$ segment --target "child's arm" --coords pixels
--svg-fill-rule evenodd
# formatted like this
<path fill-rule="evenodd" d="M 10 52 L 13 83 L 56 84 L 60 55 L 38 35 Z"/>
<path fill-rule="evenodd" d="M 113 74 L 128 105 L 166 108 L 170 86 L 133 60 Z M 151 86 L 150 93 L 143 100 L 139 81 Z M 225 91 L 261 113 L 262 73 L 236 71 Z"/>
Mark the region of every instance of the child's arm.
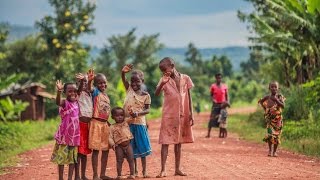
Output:
<path fill-rule="evenodd" d="M 282 108 L 284 108 L 284 101 L 283 103 L 282 99 L 280 99 L 276 96 L 270 96 L 270 99 L 277 103 L 277 105 L 281 107 Z"/>
<path fill-rule="evenodd" d="M 80 83 L 78 89 L 77 94 L 80 95 L 83 89 L 83 83 L 85 76 L 83 74 L 80 73 L 76 74 L 76 76 L 77 81 L 81 82 Z"/>
<path fill-rule="evenodd" d="M 259 98 L 258 104 L 260 104 L 265 110 L 265 108 L 263 104 L 265 100 L 266 101 L 269 97 L 269 95 L 268 95 L 264 97 L 260 99 Z"/>
<path fill-rule="evenodd" d="M 192 101 L 190 89 L 188 89 L 188 95 L 189 103 L 190 111 L 190 115 L 189 119 L 190 121 L 190 125 L 193 126 L 194 124 L 193 109 Z"/>
<path fill-rule="evenodd" d="M 94 70 L 93 69 L 89 69 L 88 73 L 87 71 L 88 80 L 87 89 L 90 93 L 91 92 L 93 91 L 92 86 L 92 82 L 93 80 L 95 75 L 94 74 Z"/>
<path fill-rule="evenodd" d="M 125 65 L 122 69 L 121 75 L 122 81 L 126 89 L 126 91 L 129 87 L 129 83 L 126 78 L 125 74 L 131 71 L 133 67 L 133 64 L 129 64 Z"/>
<path fill-rule="evenodd" d="M 110 148 L 111 146 L 114 151 L 115 149 L 115 143 L 113 139 L 113 137 L 112 128 L 110 128 L 109 138 L 109 142 Z"/>
<path fill-rule="evenodd" d="M 56 83 L 57 94 L 56 97 L 56 104 L 59 106 L 64 107 L 65 105 L 65 101 L 63 100 L 61 100 L 61 94 L 63 90 L 64 84 L 62 84 L 61 80 L 57 80 Z"/>
<path fill-rule="evenodd" d="M 160 85 L 157 86 L 155 91 L 155 95 L 158 96 L 160 93 L 164 85 L 168 82 L 170 77 L 170 73 L 165 73 L 162 78 L 161 81 Z"/>

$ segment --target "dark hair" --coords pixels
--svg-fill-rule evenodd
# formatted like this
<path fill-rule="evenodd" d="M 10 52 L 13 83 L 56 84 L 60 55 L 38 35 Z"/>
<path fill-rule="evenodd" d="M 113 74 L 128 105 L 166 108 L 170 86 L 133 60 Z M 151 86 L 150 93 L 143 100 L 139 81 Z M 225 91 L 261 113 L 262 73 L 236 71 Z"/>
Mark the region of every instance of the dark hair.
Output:
<path fill-rule="evenodd" d="M 174 65 L 174 63 L 173 59 L 169 57 L 167 57 L 163 58 L 162 60 L 160 60 L 159 64 L 166 63 L 170 63 L 170 65 Z"/>
<path fill-rule="evenodd" d="M 222 73 L 217 73 L 216 72 L 215 77 L 221 76 L 222 78 Z"/>
<path fill-rule="evenodd" d="M 97 79 L 101 77 L 106 79 L 106 76 L 105 75 L 101 73 L 97 73 L 94 78 L 94 80 L 93 84 L 96 85 L 97 81 Z"/>
<path fill-rule="evenodd" d="M 69 83 L 65 83 L 63 89 L 63 93 L 65 93 L 68 85 L 75 85 L 76 87 L 76 84 L 72 82 L 67 82 Z"/>
<path fill-rule="evenodd" d="M 112 107 L 111 114 L 113 116 L 117 110 L 122 110 L 124 113 L 124 109 L 120 107 L 114 107 L 113 109 Z"/>
<path fill-rule="evenodd" d="M 132 70 L 132 75 L 136 75 L 139 76 L 140 79 L 144 81 L 144 73 L 140 70 L 134 70 L 133 72 Z"/>

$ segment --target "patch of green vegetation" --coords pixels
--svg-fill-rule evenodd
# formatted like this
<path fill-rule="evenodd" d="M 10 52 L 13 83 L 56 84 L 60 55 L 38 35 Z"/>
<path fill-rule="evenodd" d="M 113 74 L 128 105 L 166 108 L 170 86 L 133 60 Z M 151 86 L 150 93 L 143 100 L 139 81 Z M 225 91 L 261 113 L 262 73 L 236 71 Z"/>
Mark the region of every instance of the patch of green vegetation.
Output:
<path fill-rule="evenodd" d="M 54 133 L 58 127 L 59 121 L 58 119 L 50 119 L 52 120 L 40 121 L 34 121 L 14 122 L 10 122 L 6 123 L 0 122 L 0 169 L 4 167 L 12 165 L 17 160 L 16 155 L 21 153 L 41 146 L 48 143 L 54 139 Z"/>

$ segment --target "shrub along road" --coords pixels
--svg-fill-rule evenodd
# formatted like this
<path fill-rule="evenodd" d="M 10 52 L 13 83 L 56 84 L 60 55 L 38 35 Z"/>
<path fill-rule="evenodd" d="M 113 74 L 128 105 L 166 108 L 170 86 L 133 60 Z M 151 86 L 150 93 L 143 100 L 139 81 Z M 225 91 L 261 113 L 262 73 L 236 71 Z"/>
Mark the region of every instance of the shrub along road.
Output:
<path fill-rule="evenodd" d="M 275 178 L 286 179 L 290 178 L 297 179 L 320 179 L 320 160 L 302 155 L 286 151 L 280 148 L 278 155 L 280 157 L 267 157 L 267 145 L 248 142 L 242 140 L 235 134 L 229 133 L 228 138 L 222 139 L 217 137 L 218 133 L 216 129 L 212 132 L 212 138 L 205 138 L 207 131 L 205 127 L 209 114 L 203 113 L 195 116 L 196 121 L 194 127 L 195 143 L 183 145 L 182 162 L 182 169 L 189 175 L 186 177 L 181 177 L 173 176 L 174 172 L 174 161 L 173 146 L 169 146 L 169 156 L 167 162 L 167 177 L 163 179 L 260 179 L 266 179 Z M 49 161 L 53 146 L 53 143 L 40 148 L 19 155 L 20 161 L 15 167 L 4 169 L 5 174 L 0 175 L 0 179 L 42 179 L 58 179 L 57 171 L 57 167 Z M 147 166 L 150 177 L 154 177 L 160 172 L 160 146 L 157 142 L 158 138 L 160 123 L 160 119 L 149 122 L 150 126 L 150 137 L 152 144 L 153 154 L 147 158 Z M 107 173 L 109 176 L 116 177 L 116 164 L 114 151 L 110 150 Z M 239 109 L 230 109 L 230 114 L 237 113 L 248 113 L 254 111 L 254 108 L 241 108 Z M 92 174 L 91 161 L 89 156 L 87 172 L 87 177 L 92 178 Z M 124 162 L 123 170 L 123 174 L 129 174 L 127 162 Z M 139 160 L 139 174 L 141 179 L 141 165 Z M 66 179 L 67 168 L 65 166 L 65 177 Z"/>

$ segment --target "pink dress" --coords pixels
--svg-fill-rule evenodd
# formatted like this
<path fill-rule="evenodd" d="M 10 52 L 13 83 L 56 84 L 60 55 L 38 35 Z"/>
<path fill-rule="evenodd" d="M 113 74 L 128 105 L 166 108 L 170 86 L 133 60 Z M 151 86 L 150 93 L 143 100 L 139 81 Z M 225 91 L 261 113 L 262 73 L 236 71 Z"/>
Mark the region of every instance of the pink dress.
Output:
<path fill-rule="evenodd" d="M 164 85 L 162 89 L 164 93 L 164 100 L 162 110 L 162 118 L 159 139 L 159 144 L 173 144 L 186 143 L 190 143 L 194 142 L 194 139 L 191 126 L 189 117 L 190 113 L 189 101 L 188 94 L 188 90 L 194 86 L 194 85 L 190 77 L 184 74 L 180 74 L 180 92 L 177 88 L 176 84 L 174 80 L 170 78 L 170 80 Z M 159 80 L 158 87 L 162 80 L 162 79 Z"/>
<path fill-rule="evenodd" d="M 59 109 L 59 113 L 61 117 L 62 121 L 55 135 L 55 139 L 58 144 L 61 144 L 71 146 L 79 146 L 80 144 L 80 138 L 79 117 L 79 108 L 78 103 L 77 101 L 73 102 L 71 102 L 67 100 L 65 100 L 65 107 L 60 107 Z"/>
<path fill-rule="evenodd" d="M 215 99 L 216 103 L 222 103 L 226 101 L 226 94 L 228 93 L 228 89 L 227 85 L 221 83 L 219 88 L 215 82 L 214 84 L 212 84 L 210 89 L 211 93 L 212 95 L 213 93 L 212 101 L 214 102 Z"/>

